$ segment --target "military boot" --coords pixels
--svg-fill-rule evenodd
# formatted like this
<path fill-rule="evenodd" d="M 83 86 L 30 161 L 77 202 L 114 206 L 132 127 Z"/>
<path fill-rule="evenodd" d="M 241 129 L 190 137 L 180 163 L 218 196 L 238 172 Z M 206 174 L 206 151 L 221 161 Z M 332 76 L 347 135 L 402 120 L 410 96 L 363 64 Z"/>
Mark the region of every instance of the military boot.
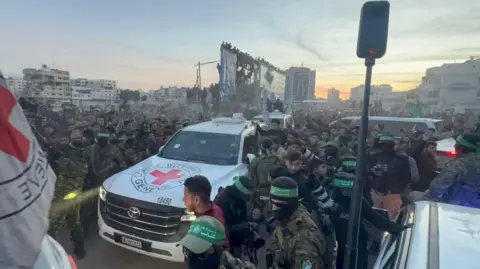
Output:
<path fill-rule="evenodd" d="M 75 255 L 78 259 L 82 259 L 86 256 L 86 252 L 84 246 L 84 237 L 83 232 L 80 226 L 78 225 L 73 226 L 70 231 L 71 239 L 71 240 L 73 244 L 73 251 Z"/>

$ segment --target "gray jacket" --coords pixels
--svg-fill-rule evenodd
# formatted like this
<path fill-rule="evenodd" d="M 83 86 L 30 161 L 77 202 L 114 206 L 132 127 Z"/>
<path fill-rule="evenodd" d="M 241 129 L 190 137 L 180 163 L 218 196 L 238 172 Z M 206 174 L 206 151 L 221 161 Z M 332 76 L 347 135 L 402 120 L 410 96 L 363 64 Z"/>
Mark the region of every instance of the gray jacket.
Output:
<path fill-rule="evenodd" d="M 399 152 L 400 155 L 403 155 L 408 157 L 408 159 L 410 166 L 410 170 L 412 183 L 415 183 L 419 181 L 419 173 L 417 165 L 415 160 L 404 152 Z"/>

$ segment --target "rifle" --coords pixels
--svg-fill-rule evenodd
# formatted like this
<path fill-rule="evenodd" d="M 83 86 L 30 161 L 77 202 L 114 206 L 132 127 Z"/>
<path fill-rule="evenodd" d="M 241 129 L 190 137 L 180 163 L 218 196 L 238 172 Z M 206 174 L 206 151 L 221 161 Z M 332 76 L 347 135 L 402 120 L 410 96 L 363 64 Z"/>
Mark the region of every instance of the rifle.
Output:
<path fill-rule="evenodd" d="M 222 254 L 221 259 L 221 265 L 228 269 L 245 269 L 247 268 L 243 262 L 241 260 L 234 257 L 233 256 L 230 252 L 226 251 L 225 250 Z"/>

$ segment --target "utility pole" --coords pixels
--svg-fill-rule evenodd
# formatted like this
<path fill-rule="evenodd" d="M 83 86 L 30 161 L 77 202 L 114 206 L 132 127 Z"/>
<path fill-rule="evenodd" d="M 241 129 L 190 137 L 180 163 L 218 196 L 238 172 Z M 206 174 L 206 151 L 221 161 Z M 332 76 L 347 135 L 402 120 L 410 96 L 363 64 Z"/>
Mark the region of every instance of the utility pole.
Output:
<path fill-rule="evenodd" d="M 202 89 L 201 72 L 201 66 L 206 65 L 215 64 L 213 63 L 218 63 L 218 59 L 217 61 L 201 62 L 200 61 L 195 65 L 193 66 L 197 68 L 196 73 L 196 81 L 194 87 L 195 88 L 197 88 Z"/>

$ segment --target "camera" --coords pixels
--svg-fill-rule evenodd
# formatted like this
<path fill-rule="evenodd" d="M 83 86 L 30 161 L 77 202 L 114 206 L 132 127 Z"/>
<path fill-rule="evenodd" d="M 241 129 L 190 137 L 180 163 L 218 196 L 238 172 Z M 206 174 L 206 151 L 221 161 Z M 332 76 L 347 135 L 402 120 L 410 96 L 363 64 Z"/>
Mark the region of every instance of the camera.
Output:
<path fill-rule="evenodd" d="M 265 240 L 261 238 L 260 234 L 257 230 L 257 225 L 253 223 L 249 223 L 249 227 L 248 236 L 244 239 L 244 243 L 247 248 L 259 249 L 263 247 L 265 244 Z"/>

